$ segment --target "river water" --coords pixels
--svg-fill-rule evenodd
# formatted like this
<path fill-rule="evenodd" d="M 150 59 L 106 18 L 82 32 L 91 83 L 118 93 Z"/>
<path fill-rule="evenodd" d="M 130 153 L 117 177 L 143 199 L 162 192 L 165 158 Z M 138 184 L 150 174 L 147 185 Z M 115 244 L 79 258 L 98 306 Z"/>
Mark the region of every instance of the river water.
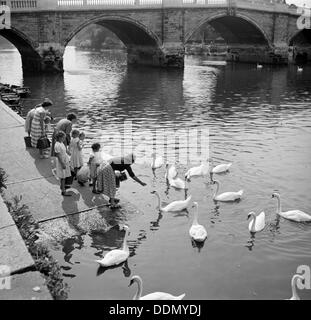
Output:
<path fill-rule="evenodd" d="M 68 46 L 66 51 L 64 75 L 23 77 L 18 51 L 2 50 L 0 58 L 0 81 L 29 86 L 32 92 L 31 97 L 24 101 L 25 112 L 44 97 L 50 97 L 54 102 L 53 114 L 57 120 L 69 112 L 76 112 L 80 118 L 77 127 L 87 133 L 85 155 L 86 159 L 92 142 L 99 141 L 107 152 L 114 152 L 127 137 L 124 133 L 124 125 L 131 126 L 139 137 L 146 137 L 139 142 L 150 147 L 152 142 L 147 135 L 154 137 L 156 132 L 164 128 L 166 132 L 191 132 L 197 128 L 210 131 L 208 137 L 202 135 L 199 143 L 204 147 L 209 146 L 209 155 L 215 163 L 233 162 L 230 173 L 216 177 L 221 183 L 221 191 L 237 191 L 244 188 L 244 196 L 239 203 L 214 203 L 212 198 L 215 188 L 202 178 L 192 179 L 188 192 L 199 205 L 199 222 L 206 226 L 209 235 L 202 248 L 191 243 L 188 233 L 193 217 L 193 208 L 187 213 L 159 215 L 156 209 L 157 200 L 150 192 L 157 188 L 164 202 L 183 198 L 185 193 L 166 187 L 163 167 L 154 173 L 142 157 L 132 168 L 147 184 L 145 188 L 129 180 L 122 184 L 120 193 L 140 209 L 125 216 L 117 212 L 115 222 L 127 223 L 132 230 L 129 236 L 130 258 L 125 265 L 101 272 L 94 261 L 108 251 L 122 245 L 123 233 L 114 228 L 107 232 L 98 231 L 65 240 L 53 253 L 59 261 L 70 288 L 69 298 L 94 299 L 131 299 L 135 292 L 134 288 L 127 288 L 130 275 L 138 274 L 144 279 L 144 292 L 162 291 L 177 294 L 185 292 L 187 299 L 285 299 L 291 296 L 290 279 L 300 265 L 311 265 L 310 245 L 311 237 L 311 224 L 286 221 L 276 216 L 276 202 L 270 196 L 275 190 L 281 194 L 283 210 L 298 209 L 311 213 L 311 68 L 306 66 L 301 74 L 293 67 L 275 67 L 265 66 L 259 70 L 251 64 L 208 66 L 204 58 L 187 57 L 185 71 L 127 67 L 125 54 L 121 52 L 82 52 Z M 177 167 L 181 177 L 190 166 L 198 165 L 200 158 L 196 146 L 168 139 L 165 143 L 163 156 L 171 162 L 179 154 Z M 251 211 L 260 212 L 265 210 L 268 225 L 262 232 L 252 235 L 248 232 L 247 214 Z M 299 290 L 300 298 L 311 299 L 311 290 Z M 140 147 L 138 141 L 133 147 Z M 138 154 L 143 154 L 140 148 Z"/>

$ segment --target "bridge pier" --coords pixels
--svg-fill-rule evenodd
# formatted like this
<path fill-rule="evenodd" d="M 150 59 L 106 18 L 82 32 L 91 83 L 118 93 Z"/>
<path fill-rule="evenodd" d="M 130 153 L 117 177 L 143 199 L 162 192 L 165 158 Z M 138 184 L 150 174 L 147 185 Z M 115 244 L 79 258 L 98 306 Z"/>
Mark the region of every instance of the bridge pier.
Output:
<path fill-rule="evenodd" d="M 40 65 L 40 71 L 43 73 L 60 73 L 64 72 L 63 65 L 63 56 L 65 49 L 65 47 L 60 44 L 56 43 L 44 43 L 39 45 L 38 51 L 41 58 Z"/>
<path fill-rule="evenodd" d="M 184 48 L 181 44 L 178 47 L 174 46 L 164 46 L 161 48 L 142 46 L 132 46 L 128 47 L 128 64 L 132 64 L 150 66 L 168 68 L 177 68 L 182 69 L 184 66 Z"/>

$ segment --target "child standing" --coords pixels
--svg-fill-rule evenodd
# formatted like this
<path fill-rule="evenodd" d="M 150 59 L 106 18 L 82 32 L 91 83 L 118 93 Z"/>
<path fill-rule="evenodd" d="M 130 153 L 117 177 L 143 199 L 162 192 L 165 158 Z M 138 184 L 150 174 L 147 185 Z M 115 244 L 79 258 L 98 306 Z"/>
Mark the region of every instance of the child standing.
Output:
<path fill-rule="evenodd" d="M 63 131 L 59 131 L 56 135 L 55 151 L 55 155 L 57 159 L 56 168 L 56 172 L 57 176 L 60 180 L 61 195 L 66 196 L 70 196 L 72 195 L 66 192 L 65 182 L 66 178 L 70 177 L 71 176 L 70 163 L 69 157 L 67 153 L 66 147 L 64 143 L 65 139 L 66 139 L 66 135 Z"/>
<path fill-rule="evenodd" d="M 90 176 L 92 183 L 89 185 L 93 186 L 93 188 L 92 192 L 96 194 L 100 193 L 98 192 L 96 187 L 97 177 L 97 169 L 103 161 L 102 154 L 101 156 L 100 149 L 101 147 L 99 143 L 94 143 L 91 148 L 92 148 L 92 152 L 89 159 L 88 163 L 90 168 Z"/>
<path fill-rule="evenodd" d="M 79 169 L 83 166 L 82 149 L 82 145 L 79 137 L 81 133 L 77 130 L 75 128 L 72 132 L 72 137 L 69 148 L 71 156 L 70 159 L 70 164 L 71 168 L 73 171 L 73 175 L 76 181 L 76 176 Z"/>
<path fill-rule="evenodd" d="M 47 116 L 44 119 L 44 126 L 45 132 L 46 134 L 51 131 L 51 117 Z M 48 159 L 50 154 L 50 148 L 46 148 L 48 149 L 43 149 L 42 151 L 43 157 L 44 159 Z"/>

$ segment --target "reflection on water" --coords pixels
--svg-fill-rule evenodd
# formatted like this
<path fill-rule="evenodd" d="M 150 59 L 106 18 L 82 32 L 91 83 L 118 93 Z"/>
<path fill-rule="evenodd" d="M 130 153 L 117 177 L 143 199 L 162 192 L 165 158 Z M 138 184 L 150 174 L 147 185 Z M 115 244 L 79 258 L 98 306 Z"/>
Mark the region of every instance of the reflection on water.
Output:
<path fill-rule="evenodd" d="M 311 265 L 310 248 L 311 224 L 298 224 L 276 217 L 276 204 L 271 198 L 272 192 L 279 191 L 282 196 L 284 210 L 296 208 L 311 213 L 310 171 L 311 147 L 311 69 L 307 66 L 299 75 L 295 67 L 278 67 L 266 66 L 258 71 L 254 65 L 207 66 L 200 58 L 187 58 L 185 71 L 127 67 L 124 53 L 110 53 L 80 52 L 68 47 L 65 59 L 65 73 L 61 75 L 22 78 L 17 52 L 1 52 L 0 69 L 2 81 L 29 86 L 33 94 L 24 103 L 26 112 L 44 97 L 50 97 L 54 102 L 53 114 L 57 120 L 73 110 L 80 117 L 77 127 L 87 134 L 86 159 L 92 142 L 99 141 L 108 151 L 124 141 L 123 131 L 124 121 L 131 121 L 134 131 L 141 136 L 143 131 L 154 133 L 159 130 L 191 129 L 201 127 L 209 129 L 209 152 L 215 163 L 233 162 L 230 173 L 217 177 L 225 191 L 244 189 L 244 195 L 239 203 L 214 203 L 212 198 L 214 190 L 208 179 L 198 178 L 191 181 L 188 192 L 200 206 L 200 222 L 208 229 L 208 238 L 201 249 L 193 244 L 188 234 L 193 218 L 193 210 L 179 214 L 159 213 L 156 208 L 157 200 L 149 192 L 157 189 L 165 203 L 184 198 L 184 192 L 168 188 L 164 179 L 165 167 L 157 170 L 154 176 L 149 164 L 136 164 L 133 171 L 149 184 L 144 188 L 129 180 L 122 184 L 120 192 L 139 208 L 141 212 L 117 212 L 101 216 L 112 229 L 91 231 L 63 241 L 61 250 L 54 248 L 53 252 L 61 264 L 71 288 L 70 298 L 118 299 L 131 299 L 132 293 L 127 287 L 129 274 L 139 274 L 143 278 L 146 291 L 186 292 L 188 299 L 281 299 L 291 297 L 290 280 L 299 265 Z M 102 257 L 107 251 L 122 246 L 123 234 L 116 225 L 124 222 L 130 226 L 129 244 L 130 256 L 127 264 L 101 272 L 94 260 Z M 251 211 L 260 212 L 266 211 L 268 225 L 262 232 L 251 235 L 248 230 L 247 214 Z M 185 146 L 175 147 L 171 141 L 165 141 L 164 156 L 169 157 Z M 176 164 L 180 178 L 186 173 L 187 165 L 181 161 Z M 79 219 L 72 218 L 69 223 L 77 232 Z M 300 291 L 301 298 L 311 298 L 310 291 Z M 186 152 L 194 153 L 193 145 Z M 197 165 L 199 159 L 195 159 L 191 165 Z"/>

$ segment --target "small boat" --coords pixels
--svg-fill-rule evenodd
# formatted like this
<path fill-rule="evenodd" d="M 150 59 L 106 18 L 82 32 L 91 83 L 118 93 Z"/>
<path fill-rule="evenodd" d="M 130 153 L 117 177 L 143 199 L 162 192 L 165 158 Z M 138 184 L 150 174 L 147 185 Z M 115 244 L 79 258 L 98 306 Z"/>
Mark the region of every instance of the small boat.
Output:
<path fill-rule="evenodd" d="M 14 85 L 12 85 L 11 88 L 12 91 L 17 94 L 21 97 L 26 97 L 31 94 L 30 89 L 29 87 L 22 87 Z"/>
<path fill-rule="evenodd" d="M 4 93 L 6 94 L 1 94 L 1 100 L 5 103 L 10 105 L 15 104 L 19 104 L 20 100 L 20 96 L 14 93 L 13 94 L 11 93 L 8 94 Z"/>
<path fill-rule="evenodd" d="M 0 93 L 3 94 L 8 94 L 13 93 L 11 89 L 10 90 L 9 86 L 3 85 L 4 86 L 0 86 Z"/>
<path fill-rule="evenodd" d="M 21 115 L 23 108 L 23 106 L 19 104 L 12 104 L 14 105 L 9 105 L 10 109 L 14 111 L 18 114 Z"/>
<path fill-rule="evenodd" d="M 206 61 L 202 61 L 203 66 L 204 65 L 217 66 L 223 66 L 227 65 L 227 62 L 226 61 L 216 60 L 204 60 Z"/>

